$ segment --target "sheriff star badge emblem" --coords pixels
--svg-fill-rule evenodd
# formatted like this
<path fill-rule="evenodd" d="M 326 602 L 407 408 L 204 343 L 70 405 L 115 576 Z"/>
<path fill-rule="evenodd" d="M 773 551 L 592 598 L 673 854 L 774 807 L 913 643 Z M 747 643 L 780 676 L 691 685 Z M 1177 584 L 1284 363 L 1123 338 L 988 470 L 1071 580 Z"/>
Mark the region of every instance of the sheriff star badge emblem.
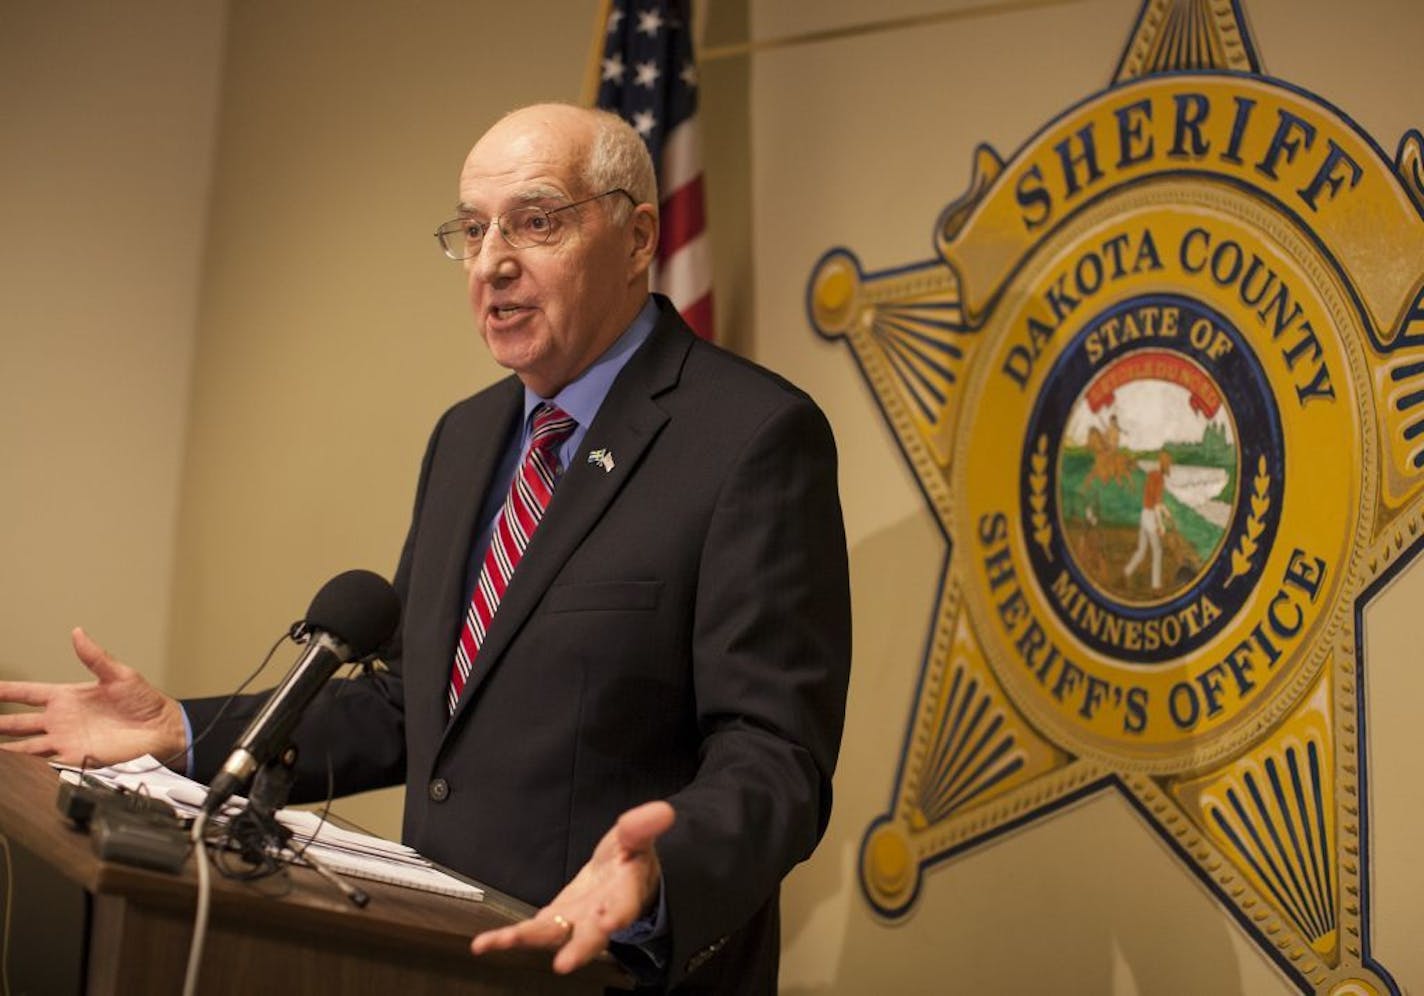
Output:
<path fill-rule="evenodd" d="M 1399 992 L 1387 969 L 1369 957 L 1364 710 L 1359 616 L 1370 596 L 1418 550 L 1424 500 L 1424 148 L 1419 132 L 1405 134 L 1392 161 L 1339 110 L 1263 72 L 1237 5 L 1147 0 L 1111 86 L 1064 111 L 1007 161 L 981 145 L 969 190 L 936 220 L 936 258 L 873 273 L 841 247 L 823 255 L 807 283 L 807 311 L 818 334 L 848 344 L 950 544 L 938 607 L 890 807 L 866 828 L 859 862 L 863 895 L 877 913 L 892 920 L 910 911 L 930 867 L 1098 791 L 1120 791 L 1302 991 L 1339 994 Z"/>

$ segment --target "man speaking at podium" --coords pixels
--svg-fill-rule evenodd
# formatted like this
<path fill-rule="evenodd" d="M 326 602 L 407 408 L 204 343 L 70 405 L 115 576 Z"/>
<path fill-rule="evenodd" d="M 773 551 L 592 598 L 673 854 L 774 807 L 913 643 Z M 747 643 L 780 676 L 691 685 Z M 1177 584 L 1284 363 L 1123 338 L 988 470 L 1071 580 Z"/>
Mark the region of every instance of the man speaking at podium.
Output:
<path fill-rule="evenodd" d="M 694 338 L 668 302 L 647 290 L 659 229 L 653 165 L 639 136 L 613 114 L 563 105 L 536 105 L 508 114 L 479 139 L 460 171 L 458 217 L 438 230 L 443 249 L 463 264 L 476 323 L 494 359 L 514 374 L 448 410 L 435 428 L 420 472 L 413 517 L 394 582 L 405 614 L 387 669 L 330 684 L 299 727 L 298 798 L 324 798 L 329 756 L 339 794 L 406 782 L 403 839 L 434 860 L 543 908 L 531 920 L 475 938 L 474 953 L 517 946 L 551 948 L 556 971 L 572 970 L 608 947 L 656 990 L 774 993 L 779 949 L 777 901 L 781 877 L 812 852 L 828 820 L 849 668 L 848 576 L 831 430 L 813 401 L 778 377 Z M 178 754 L 216 715 L 221 699 L 173 701 L 76 630 L 75 651 L 98 680 L 76 685 L 0 682 L 0 699 L 43 708 L 0 717 L 6 748 L 76 762 Z M 245 696 L 192 751 L 194 776 L 208 781 L 262 698 Z"/>

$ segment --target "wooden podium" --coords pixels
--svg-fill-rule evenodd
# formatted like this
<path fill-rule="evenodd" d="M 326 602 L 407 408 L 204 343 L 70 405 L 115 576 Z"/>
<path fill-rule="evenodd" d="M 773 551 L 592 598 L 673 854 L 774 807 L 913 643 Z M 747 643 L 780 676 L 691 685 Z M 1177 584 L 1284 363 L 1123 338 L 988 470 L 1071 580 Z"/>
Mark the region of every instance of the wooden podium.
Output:
<path fill-rule="evenodd" d="M 359 883 L 372 899 L 365 909 L 357 909 L 309 869 L 290 868 L 287 875 L 248 884 L 214 875 L 209 925 L 198 988 L 202 994 L 461 996 L 480 994 L 592 994 L 631 986 L 630 978 L 607 956 L 570 977 L 552 974 L 549 952 L 504 952 L 475 959 L 467 949 L 475 932 L 523 919 L 533 912 L 529 906 L 488 889 L 479 903 L 364 880 Z M 55 807 L 59 778 L 44 761 L 0 751 L 0 831 L 11 852 L 9 881 L 0 882 L 0 905 L 9 891 L 12 909 L 8 954 L 12 991 L 21 992 L 22 977 L 73 979 L 74 992 L 100 996 L 178 996 L 182 988 L 196 902 L 196 881 L 192 854 L 181 875 L 170 875 L 98 859 L 89 836 L 72 828 Z M 28 992 L 70 988 L 46 980 Z"/>

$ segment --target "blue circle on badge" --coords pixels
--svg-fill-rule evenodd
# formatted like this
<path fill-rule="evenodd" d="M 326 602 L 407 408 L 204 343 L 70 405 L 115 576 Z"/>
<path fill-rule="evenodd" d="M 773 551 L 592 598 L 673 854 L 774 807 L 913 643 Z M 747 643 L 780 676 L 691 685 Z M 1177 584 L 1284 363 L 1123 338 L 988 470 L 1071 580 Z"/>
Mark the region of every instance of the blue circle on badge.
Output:
<path fill-rule="evenodd" d="M 1049 372 L 1031 414 L 1021 457 L 1020 515 L 1031 565 L 1057 617 L 1088 647 L 1127 662 L 1156 663 L 1173 660 L 1208 642 L 1239 610 L 1256 582 L 1253 566 L 1266 557 L 1242 558 L 1240 550 L 1269 551 L 1280 519 L 1285 459 L 1281 417 L 1265 373 L 1245 337 L 1216 310 L 1184 296 L 1154 293 L 1122 301 L 1091 319 L 1078 331 Z"/>

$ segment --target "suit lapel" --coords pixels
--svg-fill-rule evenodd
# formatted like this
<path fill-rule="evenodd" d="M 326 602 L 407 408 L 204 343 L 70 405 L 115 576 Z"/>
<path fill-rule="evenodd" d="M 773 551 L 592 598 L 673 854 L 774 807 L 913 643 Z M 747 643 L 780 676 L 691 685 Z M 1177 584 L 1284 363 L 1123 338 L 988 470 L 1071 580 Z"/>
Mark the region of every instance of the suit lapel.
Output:
<path fill-rule="evenodd" d="M 442 730 L 449 720 L 446 698 L 455 645 L 466 609 L 465 588 L 468 563 L 479 527 L 478 517 L 511 435 L 523 410 L 523 388 L 512 376 L 449 418 L 438 444 L 441 457 L 440 467 L 432 473 L 430 485 L 441 493 L 426 495 L 425 506 L 431 510 L 422 528 L 447 539 L 437 550 L 438 564 L 435 577 L 424 597 L 433 614 L 433 626 L 425 632 L 433 638 L 437 652 L 432 666 L 407 671 L 406 706 L 415 729 Z"/>
<path fill-rule="evenodd" d="M 675 385 L 694 336 L 667 304 L 655 329 L 615 380 L 581 446 L 557 486 L 551 504 L 529 544 L 497 609 L 452 722 L 457 724 L 509 646 L 578 545 L 600 519 L 610 503 L 641 464 L 643 456 L 669 417 L 654 399 Z M 608 471 L 586 459 L 589 452 L 605 449 L 614 456 L 614 467 Z"/>

